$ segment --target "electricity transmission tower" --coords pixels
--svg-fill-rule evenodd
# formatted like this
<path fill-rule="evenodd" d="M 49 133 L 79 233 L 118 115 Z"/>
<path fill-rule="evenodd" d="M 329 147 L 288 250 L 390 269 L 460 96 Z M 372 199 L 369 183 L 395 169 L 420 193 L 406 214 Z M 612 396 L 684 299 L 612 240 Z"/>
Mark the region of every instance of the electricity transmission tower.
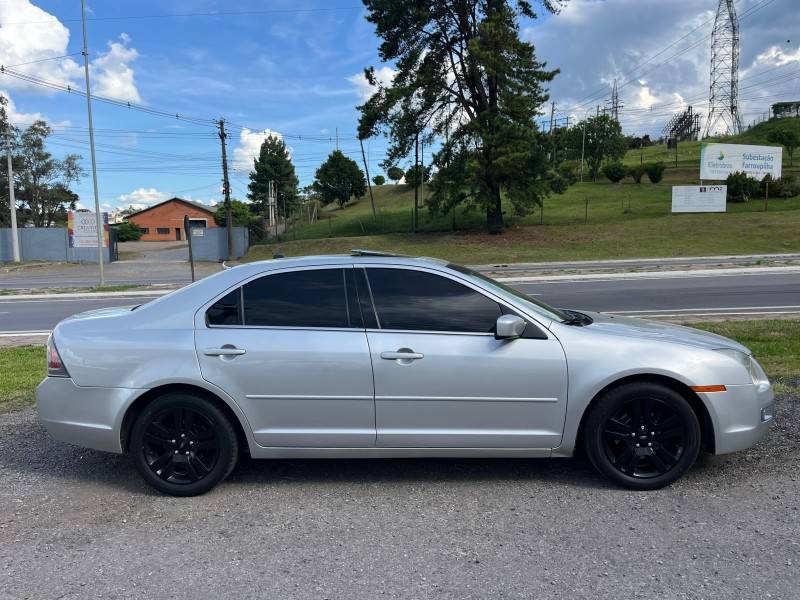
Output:
<path fill-rule="evenodd" d="M 704 135 L 706 137 L 724 128 L 728 134 L 739 134 L 742 128 L 738 104 L 738 84 L 740 32 L 738 18 L 735 11 L 734 0 L 719 0 L 711 40 L 711 67 L 709 109 Z"/>
<path fill-rule="evenodd" d="M 611 116 L 614 121 L 619 122 L 619 114 L 620 110 L 623 106 L 620 101 L 619 95 L 618 82 L 616 78 L 615 78 L 613 83 L 611 99 L 609 103 L 608 110 Z"/>

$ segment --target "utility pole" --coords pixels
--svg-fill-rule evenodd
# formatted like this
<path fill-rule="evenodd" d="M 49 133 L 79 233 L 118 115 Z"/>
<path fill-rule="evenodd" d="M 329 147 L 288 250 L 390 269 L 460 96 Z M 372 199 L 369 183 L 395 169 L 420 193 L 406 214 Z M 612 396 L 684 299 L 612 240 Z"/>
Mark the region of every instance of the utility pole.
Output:
<path fill-rule="evenodd" d="M 413 225 L 412 230 L 416 234 L 418 221 L 418 204 L 419 182 L 419 135 L 417 134 L 415 138 L 415 172 L 416 178 L 414 192 L 414 203 L 412 225 Z"/>
<path fill-rule="evenodd" d="M 363 140 L 359 137 L 359 141 L 361 149 L 362 157 L 364 164 L 367 183 L 369 191 L 372 210 L 374 218 L 377 218 L 377 214 L 374 200 L 371 182 L 368 169 L 368 165 L 365 153 L 363 144 Z"/>
<path fill-rule="evenodd" d="M 218 124 L 219 130 L 218 134 L 221 142 L 221 149 L 223 176 L 223 190 L 225 207 L 226 223 L 227 245 L 227 254 L 228 260 L 232 260 L 233 250 L 232 225 L 232 212 L 230 194 L 230 186 L 228 176 L 228 171 L 226 147 L 226 134 L 224 128 L 224 119 L 219 119 Z"/>
<path fill-rule="evenodd" d="M 339 148 L 339 144 L 338 127 L 336 127 L 335 130 L 336 149 L 338 152 Z"/>
<path fill-rule="evenodd" d="M 551 112 L 550 119 L 549 136 L 550 134 L 552 148 L 551 153 L 551 161 L 555 162 L 556 158 L 555 157 L 556 150 L 555 146 L 554 125 L 555 102 L 551 102 Z"/>
<path fill-rule="evenodd" d="M 424 158 L 424 140 L 420 142 L 420 168 L 418 169 L 419 173 L 419 178 L 421 189 L 421 194 L 423 201 L 424 199 L 425 188 L 424 187 L 425 183 Z"/>
<path fill-rule="evenodd" d="M 100 211 L 95 152 L 91 95 L 89 73 L 88 50 L 88 43 L 86 19 L 86 9 L 85 0 L 81 0 L 82 18 L 83 46 L 82 54 L 84 59 L 85 81 L 90 149 L 93 183 L 95 210 L 97 234 L 98 258 L 100 281 L 101 286 L 105 285 L 103 248 L 104 230 L 104 224 L 102 215 Z"/>
<path fill-rule="evenodd" d="M 9 208 L 11 220 L 11 230 L 13 254 L 13 260 L 18 263 L 21 259 L 20 256 L 15 199 L 12 159 L 11 128 L 10 123 L 7 122 L 6 139 L 7 161 L 7 168 L 9 191 Z"/>

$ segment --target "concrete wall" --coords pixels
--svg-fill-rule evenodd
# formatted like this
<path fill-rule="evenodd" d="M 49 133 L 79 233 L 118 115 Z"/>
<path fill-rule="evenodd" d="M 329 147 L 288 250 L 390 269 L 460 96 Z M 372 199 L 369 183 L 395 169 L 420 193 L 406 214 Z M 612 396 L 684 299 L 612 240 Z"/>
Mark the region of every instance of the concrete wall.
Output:
<path fill-rule="evenodd" d="M 203 235 L 193 235 L 191 239 L 194 261 L 217 261 L 227 259 L 227 236 L 225 228 L 209 228 L 201 229 Z M 245 254 L 249 247 L 249 239 L 247 227 L 234 227 L 232 230 L 234 258 L 239 258 Z"/>
<path fill-rule="evenodd" d="M 57 228 L 18 228 L 21 261 L 27 261 L 40 260 L 49 261 L 97 263 L 97 248 L 69 248 L 67 228 Z M 13 254 L 11 230 L 3 227 L 0 231 L 0 262 L 9 262 L 13 260 Z M 104 262 L 109 262 L 109 248 L 104 248 Z"/>

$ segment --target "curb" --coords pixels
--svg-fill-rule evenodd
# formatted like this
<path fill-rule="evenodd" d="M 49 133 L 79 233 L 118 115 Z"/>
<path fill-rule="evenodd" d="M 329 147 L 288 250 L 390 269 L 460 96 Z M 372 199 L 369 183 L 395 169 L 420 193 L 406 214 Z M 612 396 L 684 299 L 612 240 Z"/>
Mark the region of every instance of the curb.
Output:
<path fill-rule="evenodd" d="M 747 275 L 782 274 L 800 273 L 800 266 L 789 266 L 785 267 L 753 267 L 685 270 L 600 273 L 557 275 L 524 276 L 516 277 L 499 277 L 495 280 L 506 283 L 518 283 L 576 281 L 607 280 L 663 279 Z"/>

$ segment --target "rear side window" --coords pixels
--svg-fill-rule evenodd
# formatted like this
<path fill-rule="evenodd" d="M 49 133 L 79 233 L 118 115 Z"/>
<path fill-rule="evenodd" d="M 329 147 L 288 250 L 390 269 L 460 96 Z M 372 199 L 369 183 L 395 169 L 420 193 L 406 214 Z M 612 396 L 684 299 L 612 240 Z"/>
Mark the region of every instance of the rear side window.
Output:
<path fill-rule="evenodd" d="M 326 269 L 297 271 L 265 276 L 250 282 L 229 293 L 211 306 L 206 313 L 207 324 L 221 326 L 230 325 L 351 328 L 363 327 L 354 274 L 352 269 Z"/>
<path fill-rule="evenodd" d="M 206 313 L 207 323 L 210 325 L 242 325 L 241 308 L 241 288 L 237 288 L 216 302 Z"/>
<path fill-rule="evenodd" d="M 280 273 L 259 278 L 244 285 L 243 292 L 244 324 L 248 326 L 283 326 L 347 328 L 351 326 L 350 307 L 347 302 L 344 269 L 322 269 Z"/>
<path fill-rule="evenodd" d="M 502 314 L 498 303 L 466 286 L 445 277 L 421 271 L 401 269 L 367 268 L 370 289 L 381 329 L 465 332 L 489 333 L 493 331 L 498 317 Z"/>

